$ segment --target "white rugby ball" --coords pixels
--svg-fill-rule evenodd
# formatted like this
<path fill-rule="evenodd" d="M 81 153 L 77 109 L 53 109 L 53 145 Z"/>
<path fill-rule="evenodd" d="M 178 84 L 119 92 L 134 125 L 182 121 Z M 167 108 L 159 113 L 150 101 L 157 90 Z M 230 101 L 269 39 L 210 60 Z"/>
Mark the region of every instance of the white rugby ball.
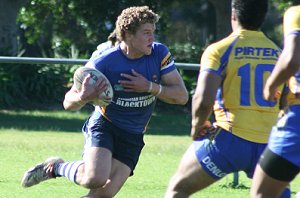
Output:
<path fill-rule="evenodd" d="M 96 83 L 98 79 L 104 78 L 106 81 L 107 85 L 108 85 L 106 90 L 100 94 L 99 95 L 99 100 L 93 101 L 93 104 L 101 106 L 107 106 L 111 101 L 113 97 L 113 90 L 111 84 L 104 74 L 98 70 L 93 68 L 82 66 L 84 67 L 79 67 L 75 72 L 73 78 L 74 84 L 77 90 L 80 91 L 81 89 L 82 83 L 86 76 L 89 74 L 91 75 L 91 78 L 88 83 L 92 85 Z"/>

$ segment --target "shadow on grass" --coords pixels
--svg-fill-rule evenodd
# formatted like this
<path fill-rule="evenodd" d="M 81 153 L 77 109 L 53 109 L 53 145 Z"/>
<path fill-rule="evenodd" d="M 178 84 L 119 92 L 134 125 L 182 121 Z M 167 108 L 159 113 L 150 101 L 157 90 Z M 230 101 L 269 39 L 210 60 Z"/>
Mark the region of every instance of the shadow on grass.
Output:
<path fill-rule="evenodd" d="M 190 111 L 187 107 L 183 107 L 179 105 L 173 105 L 162 103 L 158 103 L 148 126 L 146 134 L 155 135 L 172 135 L 183 136 L 190 135 L 190 131 L 191 115 Z"/>
<path fill-rule="evenodd" d="M 249 190 L 250 188 L 250 187 L 243 184 L 235 184 L 234 182 L 230 182 L 229 184 L 224 185 L 220 185 L 221 188 L 225 188 L 240 189 Z"/>
<path fill-rule="evenodd" d="M 50 111 L 37 110 L 42 116 L 37 115 L 33 113 L 24 113 L 24 111 L 0 111 L 0 128 L 5 129 L 29 130 L 32 131 L 50 131 L 75 132 L 80 132 L 83 124 L 91 111 L 90 107 L 89 109 L 84 110 L 79 113 L 82 116 L 75 116 L 71 114 L 75 112 L 67 112 L 63 110 L 57 110 L 57 114 Z M 168 105 L 158 104 L 148 126 L 146 134 L 155 135 L 189 135 L 190 125 L 190 113 L 181 106 L 172 105 Z M 61 111 L 63 115 L 58 115 Z"/>
<path fill-rule="evenodd" d="M 84 120 L 80 119 L 76 119 L 74 118 L 72 119 L 56 118 L 52 116 L 40 116 L 42 117 L 35 116 L 28 114 L 29 115 L 9 114 L 4 112 L 0 112 L 0 128 L 5 129 L 29 130 L 32 131 L 53 131 L 58 132 L 56 131 L 71 132 L 81 132 L 81 128 L 83 124 Z"/>

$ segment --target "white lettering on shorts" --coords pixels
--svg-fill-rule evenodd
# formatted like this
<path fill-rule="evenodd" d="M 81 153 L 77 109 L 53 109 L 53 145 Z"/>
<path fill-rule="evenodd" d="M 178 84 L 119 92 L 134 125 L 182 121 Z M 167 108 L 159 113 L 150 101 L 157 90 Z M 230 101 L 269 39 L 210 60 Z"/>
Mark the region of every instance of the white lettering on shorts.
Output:
<path fill-rule="evenodd" d="M 206 156 L 202 161 L 205 165 L 205 166 L 211 173 L 220 178 L 224 177 L 227 174 L 223 172 L 211 161 L 211 160 L 209 156 Z"/>

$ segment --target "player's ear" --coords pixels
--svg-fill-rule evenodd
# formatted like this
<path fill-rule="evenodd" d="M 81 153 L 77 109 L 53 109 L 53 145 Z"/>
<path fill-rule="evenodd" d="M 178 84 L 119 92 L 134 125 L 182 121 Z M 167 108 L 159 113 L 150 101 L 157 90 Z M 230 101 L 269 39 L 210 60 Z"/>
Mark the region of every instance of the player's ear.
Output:
<path fill-rule="evenodd" d="M 232 8 L 231 17 L 231 24 L 233 32 L 237 27 L 238 25 L 238 22 L 236 12 L 234 8 Z"/>
<path fill-rule="evenodd" d="M 233 21 L 237 21 L 237 18 L 236 13 L 234 8 L 232 8 L 231 15 L 231 20 Z"/>
<path fill-rule="evenodd" d="M 130 41 L 134 36 L 134 34 L 133 33 L 129 31 L 125 31 L 125 39 L 126 41 Z"/>

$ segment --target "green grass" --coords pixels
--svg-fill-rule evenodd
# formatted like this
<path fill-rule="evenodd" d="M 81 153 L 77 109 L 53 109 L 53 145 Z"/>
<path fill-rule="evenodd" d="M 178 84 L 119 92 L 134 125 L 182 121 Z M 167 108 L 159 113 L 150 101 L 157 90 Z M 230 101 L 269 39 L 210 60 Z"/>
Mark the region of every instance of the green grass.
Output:
<path fill-rule="evenodd" d="M 83 138 L 80 130 L 83 123 L 89 114 L 87 111 L 76 112 L 56 111 L 0 111 L 0 198 L 55 198 L 53 197 L 68 198 L 79 197 L 87 193 L 87 190 L 74 184 L 63 178 L 47 181 L 31 188 L 25 189 L 20 186 L 20 182 L 24 172 L 30 167 L 50 156 L 56 156 L 58 155 L 67 160 L 80 160 L 83 146 Z M 145 137 L 146 146 L 143 151 L 133 177 L 130 177 L 116 197 L 119 198 L 162 198 L 170 178 L 176 169 L 183 153 L 191 142 L 189 135 L 189 113 L 178 112 L 176 108 L 168 111 L 164 110 L 157 110 L 154 115 L 149 126 L 149 131 Z M 231 187 L 233 179 L 233 174 L 229 175 L 219 182 L 191 197 L 209 198 L 226 197 L 234 198 L 249 197 L 250 180 L 241 172 L 239 175 L 239 185 L 235 188 Z M 292 184 L 292 192 L 300 190 L 300 178 L 297 178 Z"/>

